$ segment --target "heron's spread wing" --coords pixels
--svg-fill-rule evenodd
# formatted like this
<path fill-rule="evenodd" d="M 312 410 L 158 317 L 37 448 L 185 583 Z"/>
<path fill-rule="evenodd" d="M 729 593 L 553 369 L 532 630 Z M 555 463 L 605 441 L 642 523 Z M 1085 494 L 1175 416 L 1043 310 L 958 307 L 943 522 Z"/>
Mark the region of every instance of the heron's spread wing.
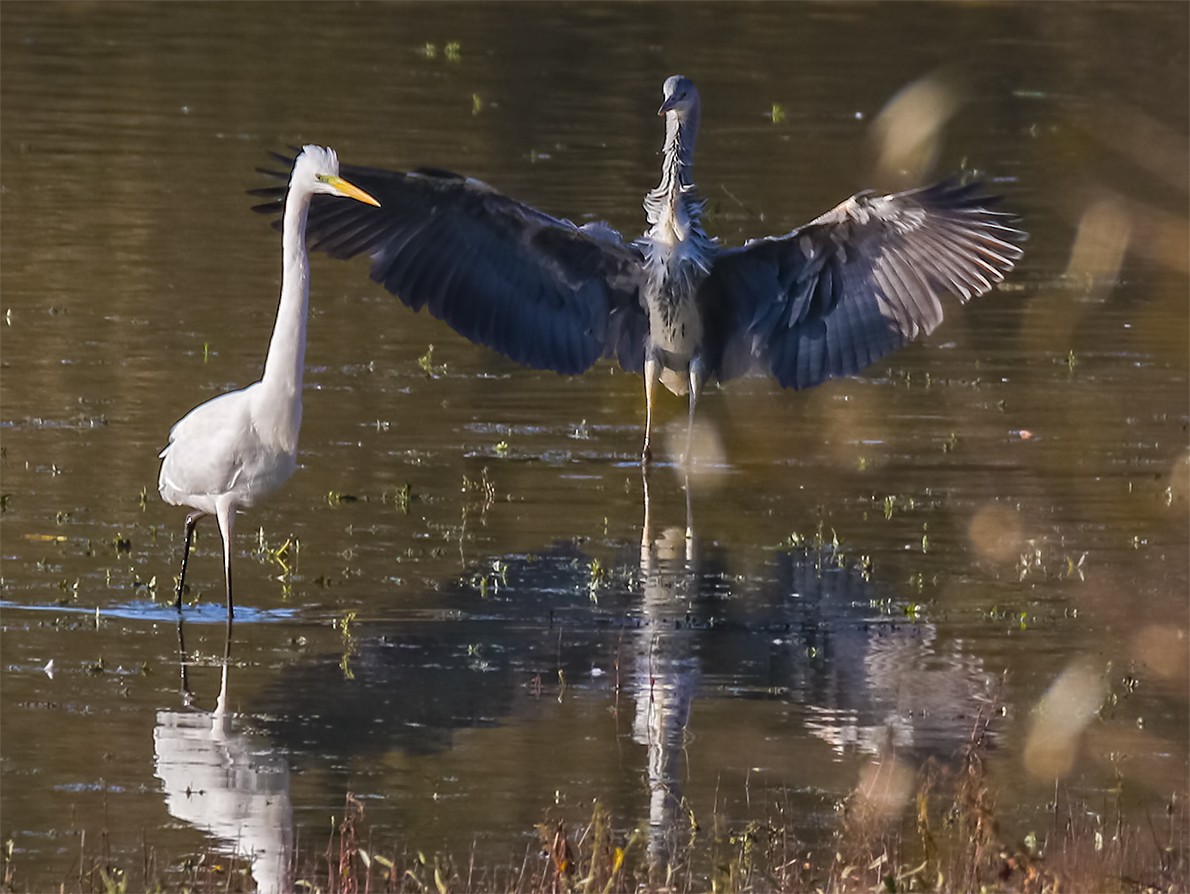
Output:
<path fill-rule="evenodd" d="M 943 316 L 937 293 L 949 290 L 963 302 L 991 289 L 1022 253 L 1014 243 L 1025 236 L 1005 222 L 1006 215 L 989 209 L 994 200 L 981 196 L 979 184 L 960 185 L 948 181 L 932 187 L 888 196 L 857 195 L 814 221 L 786 235 L 758 240 L 719 254 L 704 289 L 729 319 L 730 336 L 723 348 L 723 379 L 758 368 L 770 370 L 783 385 L 807 389 L 831 377 L 855 374 L 907 342 L 936 328 Z"/>
<path fill-rule="evenodd" d="M 642 274 L 640 254 L 607 225 L 579 227 L 508 198 L 484 184 L 435 168 L 406 173 L 342 164 L 340 175 L 378 199 L 380 208 L 315 195 L 309 214 L 307 231 L 310 248 L 343 260 L 364 253 L 372 258 L 371 277 L 416 311 L 423 307 L 474 342 L 484 344 L 527 366 L 570 374 L 583 372 L 602 356 L 618 355 L 629 368 L 643 349 L 644 312 L 638 297 Z M 251 191 L 274 201 L 256 206 L 256 210 L 275 213 L 283 208 L 284 187 Z"/>

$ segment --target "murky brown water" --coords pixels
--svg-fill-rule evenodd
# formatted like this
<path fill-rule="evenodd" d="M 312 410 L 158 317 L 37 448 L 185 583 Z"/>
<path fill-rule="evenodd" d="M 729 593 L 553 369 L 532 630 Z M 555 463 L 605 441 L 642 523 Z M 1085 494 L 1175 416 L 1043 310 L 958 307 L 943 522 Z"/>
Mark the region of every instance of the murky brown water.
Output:
<path fill-rule="evenodd" d="M 277 887 L 272 855 L 324 833 L 349 792 L 364 800 L 375 839 L 490 862 L 517 860 L 546 813 L 584 819 L 598 796 L 625 831 L 645 823 L 660 855 L 680 796 L 695 816 L 741 823 L 783 802 L 808 842 L 829 835 L 871 754 L 890 738 L 907 767 L 962 745 L 978 712 L 1000 698 L 992 761 L 1002 821 L 1014 835 L 1036 828 L 1058 771 L 1069 792 L 1100 799 L 1122 779 L 1121 807 L 1139 819 L 1187 795 L 1188 88 L 1187 6 L 564 6 L 3 4 L 0 37 L 2 248 L 2 818 L 20 888 L 57 887 L 104 849 L 138 867 L 146 844 L 165 865 L 213 844 L 252 843 L 261 887 Z M 995 177 L 1032 236 L 1010 286 L 951 316 L 935 335 L 855 378 L 800 394 L 748 379 L 703 398 L 708 447 L 691 493 L 695 542 L 684 544 L 685 495 L 665 459 L 651 481 L 654 548 L 642 554 L 641 381 L 604 364 L 577 379 L 524 370 L 405 309 L 367 280 L 366 266 L 314 258 L 301 469 L 273 501 L 238 523 L 236 617 L 225 684 L 229 716 L 213 715 L 225 665 L 220 550 L 214 523 L 201 525 L 184 630 L 193 707 L 183 695 L 172 594 L 185 514 L 156 497 L 157 455 L 173 422 L 197 402 L 257 378 L 275 310 L 280 240 L 248 207 L 266 151 L 309 140 L 334 146 L 345 161 L 397 168 L 431 163 L 463 171 L 563 217 L 606 219 L 627 234 L 642 229 L 641 197 L 657 180 L 660 82 L 678 70 L 698 82 L 705 103 L 696 176 L 711 204 L 711 232 L 728 242 L 789 230 L 863 187 L 899 185 L 875 163 L 873 120 L 899 89 L 926 78 L 958 102 L 940 134 L 930 177 L 968 165 Z M 1057 680 L 1092 720 L 1046 735 L 1035 708 Z M 664 401 L 662 446 L 671 462 L 684 426 L 681 401 Z M 418 365 L 432 344 L 432 377 Z"/>

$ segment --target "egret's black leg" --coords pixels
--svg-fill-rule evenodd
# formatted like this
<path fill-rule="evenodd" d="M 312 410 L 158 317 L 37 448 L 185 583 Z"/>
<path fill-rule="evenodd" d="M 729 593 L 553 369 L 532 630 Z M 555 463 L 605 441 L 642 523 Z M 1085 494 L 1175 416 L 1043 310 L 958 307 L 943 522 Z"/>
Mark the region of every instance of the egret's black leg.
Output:
<path fill-rule="evenodd" d="M 226 664 L 230 662 L 233 618 L 229 615 L 226 621 L 224 663 Z"/>
<path fill-rule="evenodd" d="M 233 505 L 225 501 L 217 504 L 216 513 L 223 541 L 227 605 L 227 615 L 229 623 L 234 614 L 232 590 L 232 571 L 231 566 L 232 544 L 235 510 Z"/>
<path fill-rule="evenodd" d="M 227 608 L 227 616 L 229 623 L 234 615 L 233 599 L 232 594 L 232 573 L 230 563 L 228 560 L 225 569 Z"/>
<path fill-rule="evenodd" d="M 184 545 L 176 596 L 176 608 L 180 613 L 186 571 L 188 562 L 188 558 L 195 526 L 198 520 L 207 513 L 195 510 L 187 515 L 185 525 Z"/>

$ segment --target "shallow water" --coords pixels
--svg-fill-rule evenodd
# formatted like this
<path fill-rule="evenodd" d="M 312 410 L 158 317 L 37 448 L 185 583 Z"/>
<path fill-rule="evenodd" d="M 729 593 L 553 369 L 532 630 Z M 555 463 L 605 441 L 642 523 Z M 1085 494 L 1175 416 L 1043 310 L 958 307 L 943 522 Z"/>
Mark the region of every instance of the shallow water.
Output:
<path fill-rule="evenodd" d="M 0 28 L 2 527 L 0 807 L 19 887 L 39 889 L 75 879 L 102 850 L 137 868 L 147 846 L 167 868 L 206 848 L 252 841 L 260 886 L 283 887 L 273 857 L 323 834 L 350 792 L 365 803 L 374 841 L 493 863 L 519 861 L 546 815 L 584 821 L 598 797 L 624 833 L 641 824 L 662 860 L 679 812 L 739 825 L 779 804 L 793 809 L 800 838 L 826 841 L 871 755 L 891 744 L 905 766 L 951 755 L 994 707 L 992 763 L 1002 821 L 1013 836 L 1034 829 L 1055 784 L 1142 818 L 1187 795 L 1188 591 L 1187 7 L 1180 5 L 819 6 L 188 4 L 3 4 Z M 880 166 L 879 113 L 909 84 L 934 90 L 933 112 L 950 107 L 936 142 L 896 162 L 937 178 L 964 166 L 986 172 L 1031 236 L 1006 288 L 950 314 L 936 333 L 856 377 L 797 394 L 753 378 L 705 395 L 687 541 L 686 497 L 674 463 L 685 428 L 682 402 L 666 398 L 644 531 L 640 380 L 605 364 L 574 379 L 523 369 L 408 310 L 368 281 L 365 264 L 314 258 L 300 470 L 282 491 L 237 525 L 237 617 L 227 645 L 218 532 L 201 523 L 181 634 L 171 602 L 185 514 L 156 497 L 157 455 L 173 422 L 196 403 L 257 378 L 275 311 L 279 240 L 246 196 L 270 150 L 317 140 L 353 163 L 399 168 L 430 163 L 462 171 L 560 216 L 641 230 L 641 198 L 658 176 L 660 82 L 678 70 L 699 84 L 704 104 L 696 176 L 710 204 L 709 229 L 727 243 L 792 229 L 861 188 L 906 185 Z M 1038 752 L 1038 702 L 1057 681 L 1082 682 L 1091 721 Z"/>

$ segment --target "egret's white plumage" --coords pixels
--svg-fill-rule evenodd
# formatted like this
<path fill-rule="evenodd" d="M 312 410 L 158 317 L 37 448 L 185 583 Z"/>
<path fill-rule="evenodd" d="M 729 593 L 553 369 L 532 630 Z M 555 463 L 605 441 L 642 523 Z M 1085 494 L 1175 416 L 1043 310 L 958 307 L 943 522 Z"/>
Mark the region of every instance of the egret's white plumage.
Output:
<path fill-rule="evenodd" d="M 205 515 L 216 515 L 223 541 L 228 613 L 232 615 L 231 546 L 235 511 L 250 508 L 286 481 L 295 470 L 302 411 L 301 397 L 309 291 L 309 268 L 305 232 L 311 196 L 322 193 L 379 205 L 371 196 L 339 177 L 339 163 L 335 151 L 308 144 L 294 164 L 285 204 L 283 232 L 283 277 L 278 312 L 261 380 L 243 389 L 221 395 L 196 407 L 172 427 L 169 444 L 161 453 L 159 493 L 167 503 L 192 507 L 186 521 L 184 549 L 177 594 L 179 608 L 194 523 Z"/>

